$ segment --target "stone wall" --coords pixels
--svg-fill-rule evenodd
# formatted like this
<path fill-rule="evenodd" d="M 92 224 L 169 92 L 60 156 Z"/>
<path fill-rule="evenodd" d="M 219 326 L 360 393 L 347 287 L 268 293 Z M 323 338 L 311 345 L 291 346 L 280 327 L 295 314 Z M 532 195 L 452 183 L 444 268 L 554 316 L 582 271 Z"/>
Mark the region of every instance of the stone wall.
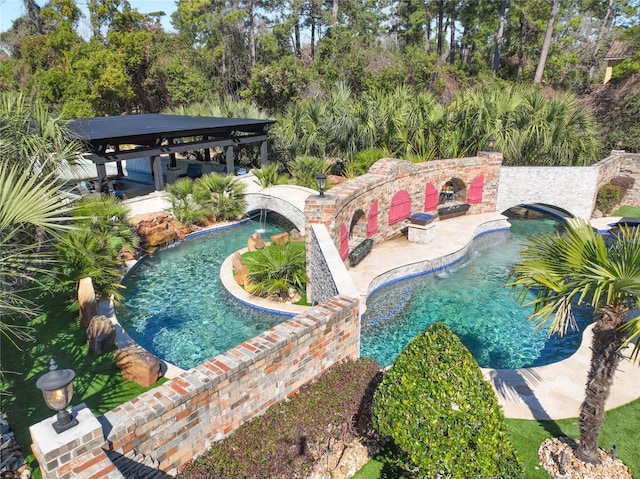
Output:
<path fill-rule="evenodd" d="M 627 192 L 624 198 L 625 203 L 640 207 L 640 154 L 630 154 L 628 153 L 623 155 L 622 161 L 621 161 L 619 174 L 623 176 L 632 176 L 635 180 L 633 187 Z"/>
<path fill-rule="evenodd" d="M 321 224 L 312 224 L 307 232 L 312 237 L 307 243 L 307 265 L 306 269 L 309 279 L 307 283 L 307 297 L 316 302 L 323 302 L 336 295 L 341 294 L 351 297 L 358 297 L 358 291 L 341 258 L 325 226 Z"/>
<path fill-rule="evenodd" d="M 203 452 L 214 442 L 227 436 L 242 424 L 265 411 L 268 407 L 294 393 L 302 386 L 342 359 L 359 357 L 360 339 L 359 309 L 358 300 L 344 296 L 337 296 L 204 363 L 112 410 L 96 420 L 84 416 L 91 413 L 85 408 L 79 411 L 80 425 L 59 435 L 50 435 L 52 418 L 31 427 L 33 450 L 42 468 L 44 478 L 79 479 L 98 477 L 122 477 L 105 455 L 105 451 L 114 451 L 123 455 L 134 453 L 158 463 L 161 470 L 172 473 Z"/>

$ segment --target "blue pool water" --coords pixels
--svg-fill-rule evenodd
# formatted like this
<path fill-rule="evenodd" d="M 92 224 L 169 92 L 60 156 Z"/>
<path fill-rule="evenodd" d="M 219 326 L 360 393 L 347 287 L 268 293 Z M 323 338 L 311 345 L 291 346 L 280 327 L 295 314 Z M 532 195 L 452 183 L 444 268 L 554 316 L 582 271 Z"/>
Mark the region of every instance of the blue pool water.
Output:
<path fill-rule="evenodd" d="M 553 220 L 512 220 L 511 240 L 508 233 L 493 233 L 481 236 L 477 243 L 482 253 L 474 253 L 451 269 L 398 282 L 379 290 L 368 299 L 367 310 L 362 323 L 362 356 L 371 356 L 382 365 L 389 365 L 409 341 L 433 322 L 442 321 L 454 331 L 484 367 L 509 368 L 547 364 L 566 358 L 578 348 L 582 336 L 578 333 L 571 333 L 561 339 L 548 339 L 545 330 L 536 332 L 527 319 L 530 310 L 519 306 L 503 285 L 525 237 L 543 230 L 552 231 L 558 224 Z M 219 279 L 220 266 L 227 256 L 246 246 L 248 237 L 259 228 L 266 227 L 265 237 L 291 228 L 269 223 L 249 222 L 240 226 L 190 239 L 146 258 L 125 277 L 125 301 L 116 311 L 119 321 L 136 342 L 157 356 L 184 369 L 193 367 L 267 330 L 283 320 L 282 316 L 252 309 L 237 302 L 226 292 Z M 581 330 L 588 320 L 589 311 L 578 311 L 577 319 Z"/>
<path fill-rule="evenodd" d="M 513 220 L 510 233 L 497 232 L 481 236 L 476 242 L 477 246 L 466 259 L 448 270 L 397 282 L 376 292 L 368 298 L 366 312 L 362 322 L 361 355 L 374 357 L 383 366 L 391 364 L 407 343 L 434 322 L 441 321 L 455 332 L 469 349 L 482 367 L 501 368 L 517 368 L 549 364 L 566 358 L 575 352 L 580 345 L 581 333 L 573 330 L 561 338 L 556 337 L 548 338 L 546 329 L 537 330 L 527 319 L 533 309 L 521 307 L 503 286 L 513 263 L 517 261 L 520 248 L 526 237 L 542 231 L 554 231 L 558 224 L 555 220 Z M 587 309 L 577 307 L 575 312 L 580 332 L 588 323 L 592 313 Z"/>
<path fill-rule="evenodd" d="M 188 369 L 232 348 L 278 324 L 283 320 L 282 316 L 258 311 L 242 305 L 236 301 L 227 293 L 220 280 L 220 265 L 230 254 L 246 246 L 249 236 L 261 227 L 267 229 L 262 235 L 267 241 L 271 234 L 282 232 L 283 228 L 274 224 L 250 221 L 239 226 L 189 239 L 174 247 L 163 250 L 147 257 L 127 275 L 123 283 L 126 287 L 125 300 L 116 310 L 117 317 L 122 326 L 137 343 L 157 356 L 184 369 Z"/>

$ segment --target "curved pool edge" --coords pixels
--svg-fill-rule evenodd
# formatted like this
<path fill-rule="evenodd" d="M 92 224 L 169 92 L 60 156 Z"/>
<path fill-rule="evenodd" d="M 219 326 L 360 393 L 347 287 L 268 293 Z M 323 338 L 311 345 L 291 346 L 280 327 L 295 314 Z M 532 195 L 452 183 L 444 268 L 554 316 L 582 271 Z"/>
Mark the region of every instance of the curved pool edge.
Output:
<path fill-rule="evenodd" d="M 484 377 L 492 385 L 507 418 L 535 420 L 555 420 L 577 417 L 583 400 L 591 358 L 591 347 L 594 323 L 591 323 L 582 333 L 581 343 L 577 351 L 566 359 L 544 366 L 514 369 L 501 369 L 481 368 Z M 630 358 L 632 346 L 621 351 L 624 357 L 617 370 L 610 395 L 604 408 L 608 411 L 640 398 L 640 365 L 633 363 Z"/>

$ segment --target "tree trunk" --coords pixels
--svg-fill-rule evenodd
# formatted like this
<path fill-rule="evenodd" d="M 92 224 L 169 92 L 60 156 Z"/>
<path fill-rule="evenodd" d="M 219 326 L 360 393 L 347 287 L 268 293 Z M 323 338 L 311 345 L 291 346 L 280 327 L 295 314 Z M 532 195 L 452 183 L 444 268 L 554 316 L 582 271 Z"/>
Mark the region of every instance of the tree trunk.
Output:
<path fill-rule="evenodd" d="M 439 3 L 438 19 L 437 34 L 437 51 L 439 58 L 442 54 L 443 40 L 443 32 L 444 10 L 444 0 L 440 0 Z"/>
<path fill-rule="evenodd" d="M 494 52 L 493 67 L 493 77 L 497 76 L 500 63 L 500 44 L 502 40 L 504 32 L 504 24 L 506 8 L 507 0 L 502 0 L 500 5 L 499 14 L 498 25 L 498 29 L 496 33 L 496 40 Z"/>
<path fill-rule="evenodd" d="M 524 11 L 520 17 L 520 40 L 518 60 L 517 77 L 517 82 L 521 82 L 524 67 L 525 53 L 525 49 L 524 47 L 526 39 L 526 28 L 527 22 L 526 17 Z"/>
<path fill-rule="evenodd" d="M 541 51 L 539 60 L 534 77 L 533 84 L 541 83 L 546 63 L 547 56 L 550 49 L 556 17 L 558 12 L 560 0 L 553 0 L 552 3 L 550 15 Z"/>
<path fill-rule="evenodd" d="M 625 340 L 626 334 L 618 328 L 623 324 L 624 312 L 609 306 L 605 306 L 596 311 L 593 332 L 591 365 L 588 375 L 584 402 L 581 404 L 579 419 L 580 443 L 575 452 L 576 457 L 585 462 L 594 463 L 600 461 L 600 456 L 597 442 L 601 426 L 604 420 L 605 402 L 609 395 L 614 375 L 622 357 L 619 350 Z"/>

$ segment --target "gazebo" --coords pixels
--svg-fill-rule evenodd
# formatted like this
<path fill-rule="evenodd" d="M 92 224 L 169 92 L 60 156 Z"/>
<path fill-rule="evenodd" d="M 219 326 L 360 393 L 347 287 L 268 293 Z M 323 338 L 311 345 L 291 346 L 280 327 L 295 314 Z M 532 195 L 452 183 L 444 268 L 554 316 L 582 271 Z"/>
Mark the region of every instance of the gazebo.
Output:
<path fill-rule="evenodd" d="M 267 163 L 267 130 L 274 120 L 263 120 L 155 114 L 130 115 L 73 119 L 69 124 L 72 134 L 84 143 L 89 151 L 86 157 L 92 161 L 96 167 L 100 192 L 108 192 L 109 186 L 105 164 L 117 161 L 118 174 L 123 174 L 122 161 L 143 157 L 149 157 L 156 190 L 164 190 L 164 181 L 160 156 L 169 154 L 170 159 L 170 168 L 176 168 L 176 154 L 190 151 L 205 150 L 205 161 L 210 159 L 210 148 L 220 147 L 225 149 L 226 165 L 227 172 L 233 173 L 235 168 L 234 159 L 234 147 L 239 145 L 259 143 L 262 165 Z"/>

